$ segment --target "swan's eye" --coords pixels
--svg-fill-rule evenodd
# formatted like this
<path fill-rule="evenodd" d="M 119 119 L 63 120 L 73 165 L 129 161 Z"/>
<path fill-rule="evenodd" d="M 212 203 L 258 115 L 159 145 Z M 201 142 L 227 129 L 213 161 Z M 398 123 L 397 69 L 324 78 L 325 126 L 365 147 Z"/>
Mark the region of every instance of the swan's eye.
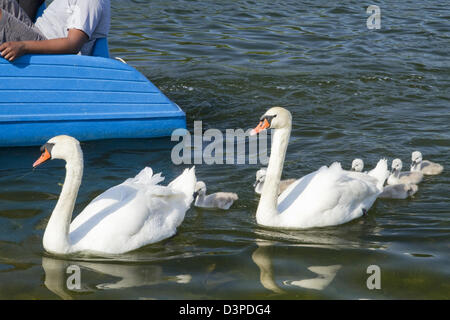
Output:
<path fill-rule="evenodd" d="M 53 143 L 47 143 L 42 146 L 40 148 L 41 153 L 42 153 L 46 150 L 51 154 L 52 149 L 54 145 Z"/>
<path fill-rule="evenodd" d="M 272 121 L 277 115 L 276 114 L 274 115 L 266 115 L 261 117 L 260 120 L 261 121 L 267 120 L 267 121 L 270 125 Z"/>

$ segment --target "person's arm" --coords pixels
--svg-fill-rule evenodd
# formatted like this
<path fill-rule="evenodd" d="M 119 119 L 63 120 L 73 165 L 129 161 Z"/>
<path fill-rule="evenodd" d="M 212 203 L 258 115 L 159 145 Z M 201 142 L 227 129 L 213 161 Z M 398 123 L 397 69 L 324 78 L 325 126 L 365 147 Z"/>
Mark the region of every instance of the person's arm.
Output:
<path fill-rule="evenodd" d="M 0 45 L 1 56 L 7 60 L 12 61 L 25 54 L 37 53 L 38 54 L 75 54 L 79 52 L 84 44 L 89 40 L 88 36 L 83 31 L 76 29 L 69 29 L 67 38 L 36 41 L 20 41 L 6 42 Z"/>

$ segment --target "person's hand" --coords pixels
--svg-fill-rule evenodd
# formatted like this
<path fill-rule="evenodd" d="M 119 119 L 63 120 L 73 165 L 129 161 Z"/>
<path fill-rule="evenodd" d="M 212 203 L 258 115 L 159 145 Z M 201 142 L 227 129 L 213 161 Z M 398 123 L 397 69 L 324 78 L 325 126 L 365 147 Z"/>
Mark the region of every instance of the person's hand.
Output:
<path fill-rule="evenodd" d="M 9 41 L 11 42 L 6 42 L 0 45 L 0 52 L 2 57 L 11 62 L 17 58 L 25 54 L 25 45 L 23 42 L 19 41 Z"/>

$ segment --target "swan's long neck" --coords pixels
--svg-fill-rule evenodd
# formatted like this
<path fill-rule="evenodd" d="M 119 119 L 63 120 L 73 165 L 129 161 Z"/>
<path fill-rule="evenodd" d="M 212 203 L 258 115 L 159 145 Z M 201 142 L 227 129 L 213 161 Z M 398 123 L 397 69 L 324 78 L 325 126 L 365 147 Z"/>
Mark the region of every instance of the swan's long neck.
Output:
<path fill-rule="evenodd" d="M 206 193 L 204 192 L 202 192 L 198 194 L 195 200 L 195 205 L 200 206 L 201 206 L 205 204 L 205 197 Z"/>
<path fill-rule="evenodd" d="M 397 169 L 396 168 L 392 174 L 394 177 L 398 179 L 400 176 L 400 174 L 401 170 Z"/>
<path fill-rule="evenodd" d="M 280 218 L 277 210 L 278 194 L 279 186 L 284 163 L 285 155 L 289 140 L 291 128 L 290 123 L 289 126 L 284 128 L 274 130 L 270 157 L 266 175 L 256 215 L 256 219 L 259 224 L 268 225 L 276 225 L 276 221 Z"/>
<path fill-rule="evenodd" d="M 68 253 L 70 247 L 69 234 L 70 224 L 75 203 L 82 178 L 83 172 L 83 156 L 80 148 L 74 155 L 66 160 L 66 175 L 63 187 L 58 201 L 48 223 L 44 234 L 43 241 L 44 248 L 49 252 L 61 254 Z"/>
<path fill-rule="evenodd" d="M 422 161 L 418 162 L 413 162 L 415 163 L 411 166 L 410 171 L 420 171 L 421 163 Z"/>
<path fill-rule="evenodd" d="M 262 192 L 263 187 L 264 185 L 264 181 L 258 181 L 255 186 L 255 192 L 259 194 L 263 193 Z"/>

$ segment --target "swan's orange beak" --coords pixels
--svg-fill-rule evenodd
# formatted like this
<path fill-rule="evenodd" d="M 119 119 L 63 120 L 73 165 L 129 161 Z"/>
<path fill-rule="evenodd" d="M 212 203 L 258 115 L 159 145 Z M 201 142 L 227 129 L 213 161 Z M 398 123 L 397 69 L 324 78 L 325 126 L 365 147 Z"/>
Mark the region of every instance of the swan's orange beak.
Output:
<path fill-rule="evenodd" d="M 270 127 L 270 124 L 266 118 L 264 118 L 258 125 L 258 126 L 253 129 L 252 130 L 250 133 L 252 136 L 257 134 L 264 130 L 265 130 Z"/>
<path fill-rule="evenodd" d="M 46 147 L 38 160 L 34 162 L 33 167 L 34 168 L 50 159 L 51 157 L 50 153 L 48 151 Z"/>

